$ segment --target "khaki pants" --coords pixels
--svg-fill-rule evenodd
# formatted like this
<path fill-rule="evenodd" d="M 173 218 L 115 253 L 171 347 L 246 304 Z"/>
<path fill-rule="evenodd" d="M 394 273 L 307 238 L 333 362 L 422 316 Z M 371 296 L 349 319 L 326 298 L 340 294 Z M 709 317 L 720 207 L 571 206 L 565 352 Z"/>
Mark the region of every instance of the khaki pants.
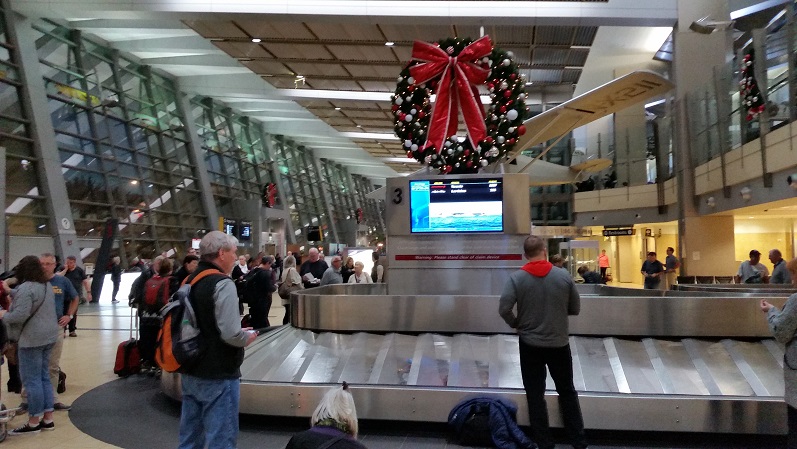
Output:
<path fill-rule="evenodd" d="M 51 352 L 48 367 L 49 375 L 53 390 L 53 402 L 55 403 L 59 402 L 58 398 L 57 389 L 60 367 L 60 360 L 63 348 L 64 342 L 63 328 L 59 326 L 56 338 L 56 341 Z M 21 393 L 22 403 L 27 403 L 27 393 L 23 385 Z"/>
<path fill-rule="evenodd" d="M 665 277 L 664 288 L 666 290 L 670 290 L 676 283 L 677 274 L 674 270 L 673 272 L 669 272 L 665 273 Z"/>

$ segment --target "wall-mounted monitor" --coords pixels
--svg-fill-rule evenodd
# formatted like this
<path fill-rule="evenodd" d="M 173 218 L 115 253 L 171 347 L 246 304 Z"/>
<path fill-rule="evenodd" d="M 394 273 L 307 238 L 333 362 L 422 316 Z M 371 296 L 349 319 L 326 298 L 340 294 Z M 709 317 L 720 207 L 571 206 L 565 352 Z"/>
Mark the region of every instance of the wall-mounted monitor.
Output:
<path fill-rule="evenodd" d="M 251 241 L 252 223 L 251 221 L 245 221 L 241 220 L 239 227 L 239 233 L 240 231 L 239 240 L 242 241 Z"/>
<path fill-rule="evenodd" d="M 503 209 L 503 186 L 501 178 L 465 178 L 458 180 L 410 180 L 410 233 L 458 233 L 481 232 L 504 232 Z"/>
<path fill-rule="evenodd" d="M 238 236 L 238 228 L 236 220 L 223 217 L 222 222 L 222 232 L 237 238 Z"/>

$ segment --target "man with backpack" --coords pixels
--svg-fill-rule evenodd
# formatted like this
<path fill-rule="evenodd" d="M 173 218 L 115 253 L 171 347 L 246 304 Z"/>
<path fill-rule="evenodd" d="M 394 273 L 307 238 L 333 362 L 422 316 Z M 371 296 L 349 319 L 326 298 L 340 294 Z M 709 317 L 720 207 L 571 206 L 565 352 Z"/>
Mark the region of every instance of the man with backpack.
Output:
<path fill-rule="evenodd" d="M 236 448 L 239 428 L 238 414 L 240 397 L 240 367 L 243 361 L 244 348 L 255 340 L 257 332 L 247 329 L 241 329 L 236 288 L 229 276 L 236 262 L 237 239 L 219 231 L 211 231 L 200 241 L 200 261 L 195 271 L 185 279 L 187 284 L 206 270 L 219 270 L 218 274 L 206 275 L 191 286 L 189 300 L 196 316 L 197 325 L 206 346 L 202 355 L 195 363 L 182 369 L 182 407 L 179 437 L 179 449 Z"/>
<path fill-rule="evenodd" d="M 160 310 L 168 303 L 171 296 L 176 290 L 176 286 L 171 275 L 172 271 L 172 260 L 164 259 L 160 262 L 158 271 L 155 275 L 147 280 L 144 285 L 144 297 L 138 308 L 140 334 L 138 346 L 144 370 L 152 370 L 156 374 L 155 354 L 158 332 L 161 326 Z"/>
<path fill-rule="evenodd" d="M 138 308 L 144 299 L 144 287 L 147 280 L 154 276 L 158 272 L 161 262 L 166 258 L 162 256 L 159 256 L 154 259 L 152 264 L 150 267 L 143 270 L 133 283 L 129 295 L 129 304 L 133 307 Z"/>

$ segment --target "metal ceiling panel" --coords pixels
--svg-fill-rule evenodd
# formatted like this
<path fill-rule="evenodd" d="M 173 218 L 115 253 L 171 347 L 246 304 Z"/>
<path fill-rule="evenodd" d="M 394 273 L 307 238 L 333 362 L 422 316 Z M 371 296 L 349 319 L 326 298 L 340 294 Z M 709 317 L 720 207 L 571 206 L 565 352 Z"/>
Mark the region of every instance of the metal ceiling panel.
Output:
<path fill-rule="evenodd" d="M 225 41 L 213 41 L 214 45 L 234 58 L 272 58 L 271 54 L 258 44 L 247 42 Z"/>
<path fill-rule="evenodd" d="M 411 45 L 409 46 L 396 46 L 392 47 L 393 50 L 397 58 L 402 66 L 408 62 L 412 59 L 412 49 Z"/>
<path fill-rule="evenodd" d="M 502 43 L 534 43 L 534 26 L 526 26 L 502 25 L 500 26 L 491 26 L 485 27 L 485 32 L 491 36 L 491 38 L 496 46 L 502 47 Z"/>
<path fill-rule="evenodd" d="M 387 67 L 391 69 L 395 72 L 396 71 L 395 67 L 391 66 L 378 66 L 363 64 L 359 64 L 355 65 L 351 64 L 344 64 L 343 66 L 349 73 L 355 74 L 359 77 L 380 77 L 384 71 L 377 70 L 377 67 Z"/>
<path fill-rule="evenodd" d="M 239 20 L 235 22 L 253 37 L 267 39 L 271 38 L 282 39 L 299 39 L 314 40 L 315 38 L 311 32 L 300 22 L 287 22 L 264 20 Z"/>
<path fill-rule="evenodd" d="M 347 117 L 340 116 L 336 117 L 325 117 L 323 120 L 332 126 L 349 126 L 353 125 L 353 121 Z"/>
<path fill-rule="evenodd" d="M 294 80 L 287 78 L 280 78 L 264 77 L 264 80 L 271 84 L 274 88 L 282 89 L 295 88 Z"/>
<path fill-rule="evenodd" d="M 562 82 L 564 83 L 577 84 L 582 72 L 582 70 L 565 69 L 562 73 Z"/>
<path fill-rule="evenodd" d="M 569 50 L 563 49 L 546 48 L 535 48 L 533 53 L 532 64 L 537 65 L 558 65 L 562 66 L 566 65 Z"/>
<path fill-rule="evenodd" d="M 262 43 L 264 47 L 278 58 L 291 59 L 314 59 L 331 60 L 336 58 L 326 50 L 323 45 L 317 44 L 268 43 Z"/>
<path fill-rule="evenodd" d="M 361 81 L 360 83 L 366 91 L 379 92 L 394 92 L 396 88 L 396 83 L 392 81 L 388 82 L 374 81 Z M 400 72 L 397 70 L 396 75 Z"/>
<path fill-rule="evenodd" d="M 348 45 L 336 45 L 331 44 L 326 47 L 334 55 L 336 59 L 344 61 L 394 61 L 398 64 L 399 62 L 396 58 L 390 47 L 384 46 Z"/>
<path fill-rule="evenodd" d="M 292 75 L 291 71 L 286 68 L 282 63 L 266 60 L 255 60 L 251 61 L 241 61 L 241 64 L 248 68 L 258 75 Z"/>
<path fill-rule="evenodd" d="M 188 20 L 183 22 L 205 38 L 247 38 L 248 36 L 239 28 L 229 21 L 212 21 L 196 20 L 192 21 Z"/>
<path fill-rule="evenodd" d="M 584 46 L 590 46 L 594 43 L 595 36 L 598 30 L 598 27 L 593 26 L 589 27 L 577 27 L 575 30 L 575 34 L 573 42 L 573 45 Z"/>
<path fill-rule="evenodd" d="M 445 25 L 427 25 L 429 24 L 419 25 L 415 24 L 411 25 L 381 24 L 380 26 L 385 35 L 388 40 L 396 42 L 410 42 L 416 40 L 420 40 L 430 42 L 434 42 L 447 37 L 453 37 L 453 32 L 452 27 Z"/>
<path fill-rule="evenodd" d="M 578 66 L 583 67 L 586 63 L 587 58 L 589 53 L 589 49 L 570 49 L 566 62 L 566 65 L 571 66 Z"/>
<path fill-rule="evenodd" d="M 315 64 L 311 62 L 286 62 L 285 65 L 292 69 L 295 73 L 306 77 L 308 81 L 312 80 L 313 76 L 322 77 L 328 77 L 332 76 L 339 77 L 349 77 L 353 75 L 342 66 L 335 64 Z"/>
<path fill-rule="evenodd" d="M 337 40 L 368 41 L 379 41 L 384 39 L 378 25 L 360 24 L 357 26 L 352 26 L 348 24 L 338 23 L 307 23 L 306 25 L 312 32 L 317 37 L 322 40 Z"/>
<path fill-rule="evenodd" d="M 563 70 L 548 70 L 530 69 L 530 81 L 537 83 L 548 83 L 548 84 L 561 82 L 562 74 Z"/>
<path fill-rule="evenodd" d="M 379 110 L 383 109 L 381 103 L 362 101 L 346 101 L 344 105 L 341 106 L 345 109 L 350 108 L 358 109 Z M 390 109 L 389 104 L 387 109 Z"/>
<path fill-rule="evenodd" d="M 574 30 L 577 27 L 565 26 L 537 26 L 535 29 L 535 45 L 571 45 L 573 40 Z"/>

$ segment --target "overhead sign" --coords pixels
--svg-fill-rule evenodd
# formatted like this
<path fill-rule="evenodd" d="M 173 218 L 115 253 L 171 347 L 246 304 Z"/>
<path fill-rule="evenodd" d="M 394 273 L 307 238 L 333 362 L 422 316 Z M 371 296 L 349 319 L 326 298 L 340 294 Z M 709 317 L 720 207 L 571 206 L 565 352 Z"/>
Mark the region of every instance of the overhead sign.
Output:
<path fill-rule="evenodd" d="M 635 235 L 635 230 L 632 228 L 623 228 L 619 229 L 603 229 L 603 236 L 631 236 Z"/>
<path fill-rule="evenodd" d="M 580 237 L 584 236 L 584 229 L 573 226 L 532 226 L 531 234 L 542 237 Z"/>

